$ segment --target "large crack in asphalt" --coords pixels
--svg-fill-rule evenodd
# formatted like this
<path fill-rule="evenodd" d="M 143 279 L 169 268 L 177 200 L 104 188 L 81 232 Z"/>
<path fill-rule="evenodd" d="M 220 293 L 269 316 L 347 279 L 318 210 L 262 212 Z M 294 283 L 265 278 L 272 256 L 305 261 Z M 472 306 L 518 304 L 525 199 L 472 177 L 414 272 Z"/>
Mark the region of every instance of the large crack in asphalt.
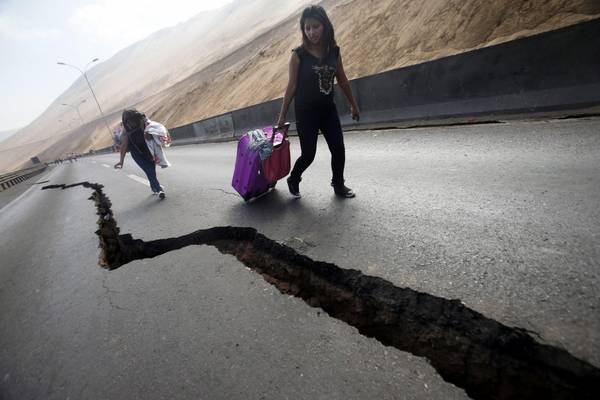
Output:
<path fill-rule="evenodd" d="M 537 342 L 526 330 L 506 326 L 466 307 L 458 300 L 450 300 L 405 288 L 397 287 L 381 278 L 365 275 L 359 271 L 341 268 L 333 264 L 316 261 L 247 227 L 217 227 L 200 230 L 178 237 L 148 241 L 133 238 L 130 234 L 121 235 L 111 210 L 111 202 L 103 192 L 100 184 L 82 182 L 69 185 L 49 185 L 41 189 L 64 189 L 80 186 L 93 189 L 91 198 L 95 203 L 99 217 L 97 233 L 101 250 L 98 264 L 111 271 L 135 260 L 154 257 L 191 245 L 208 245 L 216 247 L 221 253 L 233 255 L 245 265 L 261 275 L 282 293 L 297 296 L 313 307 L 319 307 L 331 316 L 357 328 L 362 335 L 374 338 L 386 345 L 426 358 L 445 380 L 464 389 L 473 399 L 595 399 L 600 390 L 600 369 L 569 354 L 566 350 Z"/>

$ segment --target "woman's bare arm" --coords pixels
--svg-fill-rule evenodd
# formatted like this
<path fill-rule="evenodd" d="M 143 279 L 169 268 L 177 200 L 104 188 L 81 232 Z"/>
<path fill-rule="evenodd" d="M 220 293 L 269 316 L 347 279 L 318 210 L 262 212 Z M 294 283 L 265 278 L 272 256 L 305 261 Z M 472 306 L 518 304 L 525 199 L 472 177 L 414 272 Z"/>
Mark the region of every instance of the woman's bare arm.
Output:
<path fill-rule="evenodd" d="M 290 104 L 295 95 L 296 90 L 297 86 L 298 75 L 300 60 L 297 54 L 293 52 L 290 59 L 289 64 L 289 75 L 287 87 L 284 96 L 283 102 L 277 122 L 277 126 L 280 126 L 284 124 L 288 110 Z"/>
<path fill-rule="evenodd" d="M 354 98 L 352 90 L 347 77 L 344 70 L 341 56 L 341 52 L 338 58 L 338 66 L 336 74 L 337 81 L 339 86 L 342 90 L 350 105 L 351 109 L 352 118 L 358 121 L 360 117 L 360 112 L 357 104 Z"/>
<path fill-rule="evenodd" d="M 124 132 L 121 137 L 122 137 L 122 140 L 120 150 L 120 161 L 113 167 L 117 168 L 121 168 L 123 164 L 126 153 L 128 149 L 128 138 L 127 136 Z"/>

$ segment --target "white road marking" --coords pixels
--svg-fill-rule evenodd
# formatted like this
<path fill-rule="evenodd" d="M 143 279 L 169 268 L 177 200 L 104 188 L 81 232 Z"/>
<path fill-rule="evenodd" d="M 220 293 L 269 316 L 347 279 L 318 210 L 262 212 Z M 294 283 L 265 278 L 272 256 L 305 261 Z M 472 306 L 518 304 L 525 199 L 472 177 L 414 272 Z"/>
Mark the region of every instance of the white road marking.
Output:
<path fill-rule="evenodd" d="M 14 199 L 9 203 L 0 209 L 0 213 L 2 213 L 9 209 L 13 206 L 19 202 L 19 200 L 26 196 L 27 194 L 33 190 L 34 190 L 34 186 L 31 186 L 31 187 L 21 194 L 21 195 Z"/>
<path fill-rule="evenodd" d="M 131 179 L 147 186 L 150 187 L 149 181 L 143 178 L 139 177 L 135 175 L 126 175 Z"/>
<path fill-rule="evenodd" d="M 24 197 L 30 192 L 39 187 L 32 185 L 28 188 L 28 189 L 19 196 L 1 208 L 0 209 L 0 213 L 1 213 L 10 208 L 14 205 L 18 203 L 18 201 Z M 40 183 L 41 179 L 37 179 L 39 180 L 34 184 L 36 184 Z"/>
<path fill-rule="evenodd" d="M 110 166 L 106 164 L 101 164 L 103 167 L 110 168 Z"/>

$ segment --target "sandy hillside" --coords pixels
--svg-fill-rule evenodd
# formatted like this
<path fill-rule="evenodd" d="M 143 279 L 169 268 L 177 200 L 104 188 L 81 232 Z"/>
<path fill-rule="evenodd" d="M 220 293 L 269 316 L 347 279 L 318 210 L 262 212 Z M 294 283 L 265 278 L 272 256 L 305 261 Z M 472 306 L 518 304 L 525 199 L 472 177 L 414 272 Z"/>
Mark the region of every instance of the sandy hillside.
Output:
<path fill-rule="evenodd" d="M 88 75 L 111 127 L 119 119 L 111 116 L 114 112 L 141 101 L 145 98 L 169 87 L 193 73 L 220 59 L 270 29 L 292 13 L 307 4 L 310 0 L 237 0 L 220 9 L 202 13 L 176 26 L 158 31 L 149 37 L 124 49 L 111 58 L 88 70 Z M 46 149 L 39 146 L 41 140 L 52 138 L 55 142 L 73 134 L 65 121 L 70 121 L 75 130 L 88 138 L 82 152 L 94 147 L 105 147 L 110 138 L 107 128 L 102 124 L 95 123 L 100 114 L 84 80 L 80 78 L 50 105 L 36 120 L 12 137 L 0 143 L 0 171 L 16 168 L 21 161 L 39 153 Z M 63 103 L 75 105 L 86 99 L 80 107 L 82 119 L 90 125 L 79 128 L 76 114 L 71 108 L 60 106 Z M 55 66 L 64 69 L 64 73 L 78 75 L 77 71 L 69 67 Z M 26 145 L 37 141 L 38 146 L 29 146 L 29 151 L 25 151 Z"/>
<path fill-rule="evenodd" d="M 252 40 L 309 1 L 305 0 L 238 0 L 220 9 L 202 13 L 179 25 L 161 30 L 119 52 L 111 58 L 90 69 L 88 75 L 104 111 L 108 113 L 139 102 L 151 95 L 169 87 L 195 72 L 211 64 Z M 85 122 L 98 118 L 98 109 L 92 98 L 84 80 L 80 78 L 64 93 L 55 100 L 41 116 L 11 139 L 10 144 L 17 145 L 64 133 L 65 127 L 59 124 L 57 120 L 69 121 L 77 116 L 72 109 L 60 106 L 61 103 L 78 104 L 83 99 L 87 100 L 79 109 Z M 80 74 L 74 68 L 57 66 L 75 78 Z M 272 15 L 265 14 L 264 9 L 276 9 Z"/>
<path fill-rule="evenodd" d="M 0 132 L 0 143 L 11 136 L 18 131 L 16 130 L 6 130 L 8 131 L 4 131 Z"/>
<path fill-rule="evenodd" d="M 198 16 L 183 24 L 164 30 L 118 54 L 90 72 L 90 77 L 111 122 L 117 122 L 119 110 L 132 103 L 169 127 L 186 124 L 200 119 L 282 96 L 287 80 L 287 64 L 291 49 L 300 43 L 298 23 L 299 9 L 309 2 L 300 0 L 240 0 L 231 7 Z M 426 2 L 407 0 L 324 0 L 319 3 L 326 8 L 334 24 L 349 79 L 426 61 L 570 25 L 587 20 L 600 17 L 600 0 L 430 0 Z M 56 144 L 43 156 L 56 158 L 66 144 L 80 152 L 109 145 L 111 140 L 105 127 L 96 121 L 74 132 L 62 132 L 55 122 L 71 110 L 58 106 L 62 102 L 73 103 L 86 94 L 87 88 L 79 80 L 66 92 L 39 118 L 12 138 L 0 144 L 0 170 L 17 167 L 22 160 L 36 154 L 42 148 L 24 144 L 54 136 Z M 89 100 L 81 109 L 84 120 L 91 121 L 97 113 Z M 149 53 L 156 66 L 147 67 Z M 136 84 L 132 86 L 132 71 L 136 71 Z"/>
<path fill-rule="evenodd" d="M 490 2 L 479 0 L 430 0 L 423 3 L 410 0 L 349 0 L 345 1 L 325 0 L 323 4 L 334 23 L 338 43 L 341 47 L 346 71 L 350 79 L 426 61 L 566 26 L 589 19 L 600 17 L 600 2 L 592 0 L 506 0 Z M 139 107 L 149 111 L 156 119 L 166 121 L 169 126 L 176 126 L 282 96 L 287 80 L 287 63 L 291 49 L 300 43 L 299 27 L 295 16 L 254 41 L 249 45 L 163 92 L 140 103 Z"/>

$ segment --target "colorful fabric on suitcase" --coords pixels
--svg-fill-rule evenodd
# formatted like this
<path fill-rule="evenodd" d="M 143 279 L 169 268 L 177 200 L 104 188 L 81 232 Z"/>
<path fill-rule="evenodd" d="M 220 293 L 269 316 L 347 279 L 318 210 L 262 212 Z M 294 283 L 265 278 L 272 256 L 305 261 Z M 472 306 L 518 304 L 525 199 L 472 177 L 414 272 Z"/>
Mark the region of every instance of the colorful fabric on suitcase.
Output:
<path fill-rule="evenodd" d="M 263 129 L 257 129 L 251 131 L 247 133 L 250 139 L 249 146 L 250 150 L 256 150 L 258 153 L 261 161 L 267 159 L 271 154 L 273 150 L 273 145 L 272 141 L 268 138 Z"/>

